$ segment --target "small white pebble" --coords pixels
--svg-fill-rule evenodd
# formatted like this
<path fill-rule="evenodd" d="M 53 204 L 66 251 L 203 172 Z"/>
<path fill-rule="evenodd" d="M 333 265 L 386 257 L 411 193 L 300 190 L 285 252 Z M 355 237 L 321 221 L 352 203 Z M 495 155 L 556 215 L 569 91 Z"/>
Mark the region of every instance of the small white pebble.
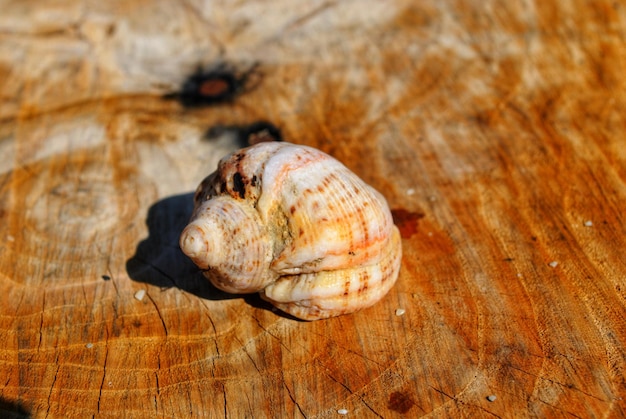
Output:
<path fill-rule="evenodd" d="M 415 194 L 415 189 L 411 188 L 407 190 L 406 193 L 407 196 L 411 196 Z"/>
<path fill-rule="evenodd" d="M 401 316 L 406 313 L 405 309 L 401 308 L 397 308 L 399 309 L 396 309 L 395 314 L 397 316 Z"/>
<path fill-rule="evenodd" d="M 146 290 L 144 289 L 140 289 L 134 294 L 134 298 L 140 301 L 142 301 L 146 294 Z"/>
<path fill-rule="evenodd" d="M 489 395 L 488 397 L 487 395 L 487 399 L 489 402 L 493 402 L 497 399 L 496 395 Z"/>
<path fill-rule="evenodd" d="M 94 346 L 93 343 L 88 343 L 84 346 L 89 349 L 93 347 Z"/>
<path fill-rule="evenodd" d="M 435 202 L 437 199 L 437 197 L 435 196 L 430 196 L 429 199 L 431 202 Z"/>
<path fill-rule="evenodd" d="M 337 412 L 338 414 L 343 415 L 347 415 L 348 411 L 347 409 L 338 409 Z"/>
<path fill-rule="evenodd" d="M 593 222 L 590 220 L 588 220 L 584 222 L 584 224 L 586 227 L 590 227 L 593 226 Z"/>
<path fill-rule="evenodd" d="M 553 268 L 557 267 L 558 265 L 558 261 L 553 261 L 548 264 L 548 265 Z"/>
<path fill-rule="evenodd" d="M 427 234 L 430 238 L 431 236 L 432 238 L 433 234 L 432 232 L 428 232 Z"/>
<path fill-rule="evenodd" d="M 522 274 L 521 273 L 517 273 L 517 275 L 515 275 L 519 278 L 522 278 Z"/>
<path fill-rule="evenodd" d="M 11 235 L 8 235 L 6 238 L 8 242 L 13 242 L 15 241 L 15 237 Z"/>

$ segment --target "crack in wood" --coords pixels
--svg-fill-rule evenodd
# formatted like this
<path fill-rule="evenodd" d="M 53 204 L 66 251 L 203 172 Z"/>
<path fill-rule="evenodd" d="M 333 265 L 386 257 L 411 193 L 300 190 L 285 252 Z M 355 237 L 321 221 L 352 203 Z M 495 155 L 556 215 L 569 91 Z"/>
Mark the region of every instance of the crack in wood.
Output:
<path fill-rule="evenodd" d="M 102 408 L 101 404 L 102 394 L 105 382 L 106 376 L 106 366 L 108 359 L 109 352 L 108 343 L 108 331 L 107 334 L 105 342 L 105 354 L 102 369 L 102 379 L 100 385 L 98 394 L 97 407 L 97 412 L 100 413 Z"/>

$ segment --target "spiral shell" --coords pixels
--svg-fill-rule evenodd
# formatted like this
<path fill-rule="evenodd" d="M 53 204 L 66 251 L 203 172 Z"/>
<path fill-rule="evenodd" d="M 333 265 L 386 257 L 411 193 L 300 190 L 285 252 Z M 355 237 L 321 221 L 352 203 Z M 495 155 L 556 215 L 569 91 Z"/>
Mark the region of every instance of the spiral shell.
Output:
<path fill-rule="evenodd" d="M 304 320 L 314 320 L 353 312 L 372 305 L 385 295 L 397 280 L 401 258 L 401 244 L 399 232 L 393 221 L 384 197 L 336 160 L 317 149 L 281 142 L 266 142 L 240 150 L 222 159 L 216 172 L 208 176 L 199 186 L 194 197 L 195 206 L 191 221 L 181 234 L 179 245 L 215 286 L 230 293 L 245 293 L 260 292 L 261 297 L 287 313 Z"/>

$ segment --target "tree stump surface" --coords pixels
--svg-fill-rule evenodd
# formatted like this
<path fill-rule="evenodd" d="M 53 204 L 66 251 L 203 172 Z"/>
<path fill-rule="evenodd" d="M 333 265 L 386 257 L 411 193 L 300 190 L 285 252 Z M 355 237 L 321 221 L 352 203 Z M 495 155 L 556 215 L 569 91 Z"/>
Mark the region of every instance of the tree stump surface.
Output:
<path fill-rule="evenodd" d="M 626 6 L 609 1 L 521 2 L 470 1 L 238 2 L 162 1 L 40 2 L 15 0 L 0 2 L 0 337 L 0 416 L 17 418 L 350 417 L 626 417 L 626 94 Z M 403 261 L 398 283 L 379 304 L 357 313 L 317 322 L 298 322 L 273 310 L 256 296 L 232 296 L 212 288 L 178 249 L 178 235 L 190 216 L 193 190 L 223 155 L 240 147 L 243 128 L 258 121 L 274 123 L 287 141 L 314 146 L 337 158 L 386 196 L 403 237 Z M 246 80 L 230 99 L 205 106 L 186 106 L 176 92 L 197 68 L 232 70 Z"/>

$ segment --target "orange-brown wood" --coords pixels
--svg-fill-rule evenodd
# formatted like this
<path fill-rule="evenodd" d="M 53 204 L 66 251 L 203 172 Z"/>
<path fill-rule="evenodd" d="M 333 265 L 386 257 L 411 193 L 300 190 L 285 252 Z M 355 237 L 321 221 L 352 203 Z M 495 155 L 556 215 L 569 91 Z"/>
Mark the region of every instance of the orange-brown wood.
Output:
<path fill-rule="evenodd" d="M 0 15 L 0 369 L 0 417 L 121 417 L 152 418 L 217 417 L 390 417 L 626 417 L 626 85 L 626 8 L 619 2 L 574 0 L 562 2 L 427 1 L 361 2 L 138 2 L 28 2 L 4 1 Z M 289 141 L 315 146 L 335 156 L 387 197 L 403 236 L 404 257 L 399 282 L 380 303 L 361 312 L 318 322 L 300 322 L 279 314 L 255 296 L 233 296 L 214 290 L 177 248 L 178 234 L 189 218 L 196 183 L 213 170 L 220 157 L 238 147 L 233 128 L 262 120 L 275 124 Z M 259 63 L 247 87 L 227 103 L 185 109 L 172 94 L 195 69 L 228 62 L 242 72 Z"/>

